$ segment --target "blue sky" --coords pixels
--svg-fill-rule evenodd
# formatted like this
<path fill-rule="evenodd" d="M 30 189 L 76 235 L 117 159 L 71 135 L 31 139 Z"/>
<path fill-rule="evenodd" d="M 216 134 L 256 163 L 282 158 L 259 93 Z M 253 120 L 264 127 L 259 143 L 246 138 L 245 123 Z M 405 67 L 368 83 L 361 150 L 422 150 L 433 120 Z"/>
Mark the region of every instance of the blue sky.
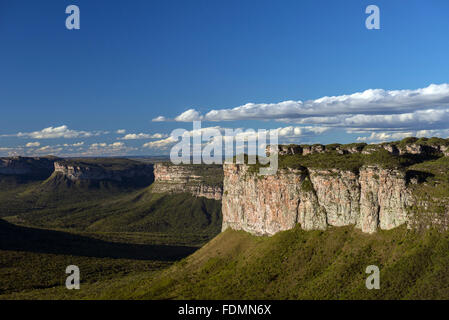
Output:
<path fill-rule="evenodd" d="M 217 1 L 160 1 L 52 0 L 40 1 L 0 0 L 0 155 L 21 154 L 95 155 L 124 154 L 167 154 L 170 143 L 167 137 L 174 128 L 193 129 L 190 120 L 203 120 L 202 127 L 270 129 L 278 129 L 285 141 L 303 143 L 324 143 L 361 141 L 372 142 L 395 139 L 410 135 L 449 137 L 449 2 L 416 0 L 361 1 L 357 0 L 333 1 Z M 65 8 L 71 4 L 79 6 L 81 13 L 81 30 L 67 30 Z M 375 3 L 380 9 L 381 30 L 367 30 L 365 7 Z M 151 121 L 161 115 L 166 121 Z M 384 91 L 365 91 L 378 88 Z"/>

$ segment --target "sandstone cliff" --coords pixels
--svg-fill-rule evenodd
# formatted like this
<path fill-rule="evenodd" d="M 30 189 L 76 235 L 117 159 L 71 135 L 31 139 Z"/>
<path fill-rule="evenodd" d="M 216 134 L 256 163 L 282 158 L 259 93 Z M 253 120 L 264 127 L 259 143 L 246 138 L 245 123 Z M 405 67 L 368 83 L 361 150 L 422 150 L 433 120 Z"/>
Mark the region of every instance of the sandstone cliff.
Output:
<path fill-rule="evenodd" d="M 223 174 L 221 166 L 209 165 L 175 165 L 168 163 L 156 163 L 154 166 L 154 171 L 155 181 L 152 188 L 152 191 L 158 193 L 181 193 L 186 192 L 198 197 L 203 197 L 216 200 L 221 200 L 222 196 L 222 184 Z"/>
<path fill-rule="evenodd" d="M 363 166 L 358 173 L 333 169 L 326 170 L 310 169 L 281 169 L 276 175 L 268 176 L 260 176 L 249 170 L 250 166 L 244 165 L 229 164 L 224 166 L 224 192 L 222 205 L 223 221 L 223 230 L 229 227 L 260 235 L 272 235 L 280 231 L 292 229 L 298 222 L 304 230 L 323 230 L 330 226 L 342 226 L 353 225 L 365 232 L 372 233 L 379 229 L 391 229 L 407 222 L 407 208 L 410 204 L 411 196 L 407 189 L 405 173 L 395 169 L 386 169 L 376 166 Z"/>
<path fill-rule="evenodd" d="M 87 159 L 67 160 L 54 161 L 54 174 L 64 177 L 71 181 L 75 181 L 90 180 L 94 181 L 102 180 L 120 182 L 142 178 L 152 180 L 147 183 L 149 184 L 153 179 L 153 170 L 151 165 L 144 164 L 139 162 L 126 159 L 101 159 L 101 161 L 97 161 L 96 159 Z"/>
<path fill-rule="evenodd" d="M 259 235 L 272 235 L 280 231 L 290 229 L 299 223 L 304 230 L 323 230 L 330 226 L 345 226 L 352 225 L 366 233 L 373 233 L 379 229 L 388 230 L 404 224 L 412 228 L 425 228 L 434 227 L 445 230 L 449 230 L 449 139 L 433 138 L 407 138 L 401 141 L 368 145 L 364 143 L 321 145 L 289 145 L 267 146 L 267 153 L 278 153 L 280 168 L 274 176 L 259 176 L 255 166 L 231 164 L 224 165 L 224 189 L 222 205 L 223 221 L 222 229 L 230 228 L 247 231 Z"/>
<path fill-rule="evenodd" d="M 0 175 L 30 176 L 31 177 L 48 177 L 53 171 L 53 164 L 56 158 L 46 157 L 11 157 L 7 158 L 0 158 Z"/>

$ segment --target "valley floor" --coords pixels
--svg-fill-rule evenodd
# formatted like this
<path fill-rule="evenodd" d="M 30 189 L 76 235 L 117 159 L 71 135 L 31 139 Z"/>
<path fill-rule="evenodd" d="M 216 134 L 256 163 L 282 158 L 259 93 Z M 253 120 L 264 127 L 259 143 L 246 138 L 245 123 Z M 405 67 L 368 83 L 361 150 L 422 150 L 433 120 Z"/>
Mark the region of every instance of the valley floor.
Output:
<path fill-rule="evenodd" d="M 85 290 L 77 291 L 70 291 L 65 288 L 66 275 L 65 270 L 68 265 L 77 265 L 80 269 L 82 286 L 87 288 L 99 283 L 108 282 L 113 283 L 126 276 L 141 273 L 150 274 L 167 267 L 182 258 L 194 252 L 199 248 L 201 241 L 198 237 L 186 235 L 180 236 L 159 233 L 113 232 L 69 232 L 62 230 L 53 230 L 15 225 L 0 219 L 0 299 L 21 299 L 30 294 L 37 299 L 66 298 L 64 299 L 80 298 Z M 90 298 L 101 298 L 101 291 L 89 291 Z M 53 297 L 49 292 L 61 289 L 62 296 Z"/>

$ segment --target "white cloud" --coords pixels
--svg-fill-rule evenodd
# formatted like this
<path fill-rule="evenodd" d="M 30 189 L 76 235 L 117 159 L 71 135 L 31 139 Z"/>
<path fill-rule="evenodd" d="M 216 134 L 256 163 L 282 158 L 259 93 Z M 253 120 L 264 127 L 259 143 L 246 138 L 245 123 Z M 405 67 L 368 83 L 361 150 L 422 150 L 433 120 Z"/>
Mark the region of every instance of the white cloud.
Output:
<path fill-rule="evenodd" d="M 90 145 L 90 149 L 108 148 L 113 149 L 123 149 L 125 146 L 126 145 L 122 142 L 115 142 L 110 144 L 104 143 L 94 143 Z"/>
<path fill-rule="evenodd" d="M 277 103 L 250 103 L 230 109 L 212 110 L 202 117 L 199 112 L 193 109 L 189 109 L 174 119 L 178 121 L 190 121 L 203 119 L 210 121 L 244 120 L 300 119 L 305 118 L 328 121 L 330 117 L 341 115 L 372 114 L 393 114 L 413 112 L 418 110 L 449 106 L 449 84 L 442 84 L 438 85 L 432 84 L 427 87 L 414 90 L 394 90 L 370 89 L 348 95 L 334 96 L 329 97 L 327 96 L 314 100 L 304 101 L 285 101 Z"/>
<path fill-rule="evenodd" d="M 113 148 L 122 148 L 126 145 L 122 142 L 115 142 L 109 145 Z"/>
<path fill-rule="evenodd" d="M 368 142 L 381 142 L 404 139 L 404 138 L 413 136 L 413 132 L 396 132 L 392 133 L 384 132 L 372 132 L 370 136 L 364 137 L 359 137 L 356 139 L 357 141 Z"/>
<path fill-rule="evenodd" d="M 168 121 L 187 122 L 198 121 L 203 119 L 199 112 L 194 109 L 189 109 L 172 119 L 168 118 L 164 116 L 159 116 L 155 118 L 152 119 L 152 122 L 164 122 Z"/>
<path fill-rule="evenodd" d="M 159 133 L 151 134 L 140 133 L 136 134 L 128 134 L 121 138 L 118 139 L 123 140 L 129 140 L 148 139 L 160 139 L 168 136 L 169 135 Z"/>
<path fill-rule="evenodd" d="M 175 138 L 170 136 L 168 138 L 151 142 L 148 142 L 142 145 L 143 148 L 155 148 L 164 149 L 173 144 L 179 141 L 176 139 Z"/>
<path fill-rule="evenodd" d="M 65 125 L 57 127 L 51 127 L 45 128 L 39 131 L 30 132 L 26 133 L 20 132 L 16 134 L 8 135 L 2 135 L 7 136 L 26 137 L 36 139 L 41 139 L 64 138 L 68 138 L 89 137 L 99 135 L 102 133 L 100 132 L 92 132 L 72 130 Z"/>
<path fill-rule="evenodd" d="M 84 142 L 77 142 L 79 143 L 68 144 L 64 144 L 61 146 L 68 147 L 80 147 L 84 145 Z"/>
<path fill-rule="evenodd" d="M 125 134 L 126 132 L 126 130 L 124 129 L 120 129 L 115 132 L 118 134 Z"/>
<path fill-rule="evenodd" d="M 40 145 L 40 143 L 38 142 L 30 142 L 26 144 L 26 147 L 39 147 Z"/>
<path fill-rule="evenodd" d="M 91 144 L 90 148 L 92 149 L 102 147 L 107 147 L 107 143 L 94 143 L 92 144 Z"/>
<path fill-rule="evenodd" d="M 399 140 L 403 139 L 407 137 L 436 137 L 449 138 L 449 129 L 440 129 L 442 130 L 436 129 L 438 130 L 415 130 L 399 132 L 390 131 L 380 132 L 373 132 L 368 136 L 361 136 L 357 137 L 357 141 L 370 142 L 375 142 L 377 143 L 382 142 Z"/>
<path fill-rule="evenodd" d="M 347 127 L 363 127 L 367 126 L 379 128 L 411 128 L 431 126 L 434 127 L 437 125 L 446 126 L 449 124 L 449 109 L 429 109 L 425 110 L 421 110 L 410 113 L 381 115 L 368 115 L 360 114 L 351 116 L 343 120 L 340 125 Z"/>
<path fill-rule="evenodd" d="M 257 130 L 245 130 L 241 128 L 235 129 L 227 129 L 216 126 L 214 127 L 208 127 L 184 132 L 183 136 L 188 137 L 197 137 L 201 135 L 204 139 L 205 135 L 211 137 L 216 135 L 217 131 L 221 134 L 223 139 L 226 140 L 232 139 L 235 137 L 244 137 L 245 140 L 252 138 L 257 138 L 258 134 Z M 305 126 L 301 127 L 290 126 L 288 127 L 282 127 L 274 129 L 267 129 L 267 134 L 275 131 L 280 139 L 284 138 L 287 139 L 296 138 L 304 136 L 312 136 L 319 135 L 331 129 L 330 127 Z M 178 142 L 181 138 L 170 136 L 167 138 L 146 143 L 141 147 L 148 148 L 155 148 L 164 149 Z"/>
<path fill-rule="evenodd" d="M 105 143 L 107 142 L 98 142 L 90 145 L 88 149 L 80 155 L 89 156 L 102 156 L 106 155 L 111 156 L 119 156 L 128 154 L 129 152 L 137 150 L 136 148 L 127 146 L 125 143 L 121 142 Z"/>
<path fill-rule="evenodd" d="M 167 121 L 169 120 L 165 117 L 163 116 L 159 116 L 151 120 L 154 122 L 162 122 Z"/>
<path fill-rule="evenodd" d="M 195 121 L 202 120 L 203 117 L 199 114 L 199 112 L 194 109 L 189 109 L 181 114 L 175 118 L 175 121 L 182 122 L 190 122 Z"/>

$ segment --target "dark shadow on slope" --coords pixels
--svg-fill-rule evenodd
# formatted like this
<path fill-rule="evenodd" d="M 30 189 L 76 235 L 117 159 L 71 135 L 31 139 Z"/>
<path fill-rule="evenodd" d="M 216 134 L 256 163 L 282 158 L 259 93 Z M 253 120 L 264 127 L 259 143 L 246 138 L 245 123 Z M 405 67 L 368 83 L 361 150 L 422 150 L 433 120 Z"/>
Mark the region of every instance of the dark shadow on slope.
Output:
<path fill-rule="evenodd" d="M 182 246 L 162 245 L 133 244 L 109 242 L 69 233 L 57 231 L 18 226 L 8 223 L 0 218 L 0 250 L 23 251 L 37 253 L 57 254 L 103 258 L 143 260 L 175 261 L 190 255 L 198 249 L 197 247 Z"/>
<path fill-rule="evenodd" d="M 428 178 L 431 178 L 435 176 L 434 174 L 428 172 L 413 170 L 407 170 L 406 173 L 406 180 L 407 184 L 412 183 L 410 182 L 414 181 L 417 183 L 422 183 L 426 181 L 427 181 Z"/>

